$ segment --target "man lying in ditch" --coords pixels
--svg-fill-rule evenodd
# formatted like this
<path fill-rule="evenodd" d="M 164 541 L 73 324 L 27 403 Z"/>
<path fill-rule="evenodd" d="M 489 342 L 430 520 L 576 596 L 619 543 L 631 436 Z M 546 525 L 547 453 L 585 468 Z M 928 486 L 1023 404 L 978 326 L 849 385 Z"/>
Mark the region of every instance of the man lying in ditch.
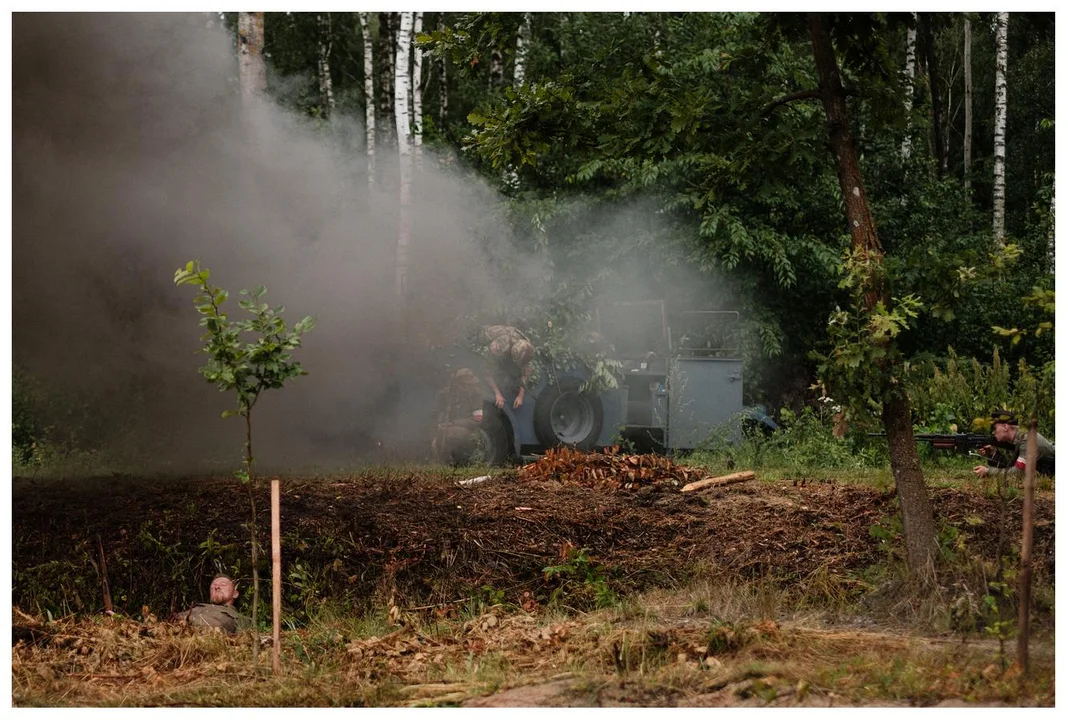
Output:
<path fill-rule="evenodd" d="M 226 575 L 219 575 L 212 580 L 209 592 L 210 603 L 199 603 L 187 612 L 180 614 L 178 619 L 194 627 L 215 628 L 231 633 L 251 628 L 251 620 L 237 612 L 233 605 L 239 594 L 234 581 Z"/>

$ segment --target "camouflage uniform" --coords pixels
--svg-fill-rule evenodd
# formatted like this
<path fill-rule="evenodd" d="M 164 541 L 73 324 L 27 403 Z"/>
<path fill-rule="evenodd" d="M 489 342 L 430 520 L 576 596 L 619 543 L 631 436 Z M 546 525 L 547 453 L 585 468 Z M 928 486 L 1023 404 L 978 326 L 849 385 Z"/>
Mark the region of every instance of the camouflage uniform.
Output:
<path fill-rule="evenodd" d="M 473 416 L 474 411 L 481 409 L 483 403 L 478 377 L 468 367 L 456 371 L 450 379 L 449 385 L 439 392 L 434 437 L 432 441 L 432 449 L 438 458 L 455 462 L 472 455 L 476 448 L 478 437 L 478 426 Z"/>
<path fill-rule="evenodd" d="M 485 346 L 484 357 L 486 375 L 492 377 L 503 395 L 510 399 L 515 397 L 520 386 L 524 386 L 531 376 L 533 367 L 534 347 L 526 337 L 517 329 L 511 326 L 499 325 L 491 325 L 482 327 L 482 339 Z"/>
<path fill-rule="evenodd" d="M 201 603 L 192 608 L 185 616 L 185 621 L 193 627 L 208 628 L 216 628 L 228 633 L 233 633 L 251 628 L 251 620 L 237 612 L 233 606 Z"/>

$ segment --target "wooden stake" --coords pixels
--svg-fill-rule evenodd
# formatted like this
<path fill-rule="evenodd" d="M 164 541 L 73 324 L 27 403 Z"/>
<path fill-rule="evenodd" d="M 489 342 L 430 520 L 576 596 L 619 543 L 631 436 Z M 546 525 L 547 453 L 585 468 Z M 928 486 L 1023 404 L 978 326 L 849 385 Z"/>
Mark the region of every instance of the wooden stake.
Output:
<path fill-rule="evenodd" d="M 272 667 L 275 676 L 281 673 L 280 658 L 281 653 L 280 640 L 281 598 L 281 553 L 280 530 L 280 482 L 279 478 L 272 478 L 271 483 L 272 568 L 273 632 L 273 648 Z"/>
<path fill-rule="evenodd" d="M 754 479 L 756 474 L 752 471 L 744 471 L 723 476 L 712 477 L 690 483 L 684 486 L 681 490 L 683 492 L 689 492 L 714 487 L 720 487 L 734 484 Z"/>
<path fill-rule="evenodd" d="M 106 562 L 101 536 L 98 533 L 97 537 L 100 556 L 103 597 L 105 613 L 109 615 L 114 615 L 113 608 L 109 587 Z"/>
<path fill-rule="evenodd" d="M 1025 675 L 1029 667 L 1029 616 L 1031 593 L 1031 570 L 1033 531 L 1033 510 L 1036 466 L 1037 462 L 1037 446 L 1036 421 L 1033 416 L 1030 422 L 1027 445 L 1027 462 L 1024 479 L 1023 532 L 1021 550 L 1018 595 L 1019 599 L 1017 660 Z"/>

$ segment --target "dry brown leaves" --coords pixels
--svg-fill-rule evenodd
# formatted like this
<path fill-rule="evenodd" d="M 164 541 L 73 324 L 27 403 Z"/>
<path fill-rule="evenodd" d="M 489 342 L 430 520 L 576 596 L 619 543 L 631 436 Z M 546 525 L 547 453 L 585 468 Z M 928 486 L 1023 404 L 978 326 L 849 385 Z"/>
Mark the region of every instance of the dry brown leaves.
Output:
<path fill-rule="evenodd" d="M 707 475 L 702 470 L 678 465 L 665 456 L 650 454 L 621 454 L 619 446 L 613 446 L 598 452 L 585 452 L 569 447 L 550 448 L 539 460 L 519 469 L 519 479 L 526 481 L 541 481 L 552 480 L 564 483 L 601 489 L 628 490 L 644 487 L 660 489 L 677 489 L 692 481 L 703 479 Z"/>

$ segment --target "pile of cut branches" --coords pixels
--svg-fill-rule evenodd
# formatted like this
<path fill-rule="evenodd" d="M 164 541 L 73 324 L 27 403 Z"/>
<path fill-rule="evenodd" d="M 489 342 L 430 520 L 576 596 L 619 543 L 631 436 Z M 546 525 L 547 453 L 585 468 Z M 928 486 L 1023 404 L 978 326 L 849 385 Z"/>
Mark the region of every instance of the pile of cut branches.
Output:
<path fill-rule="evenodd" d="M 617 445 L 598 452 L 585 452 L 569 447 L 551 448 L 538 460 L 519 469 L 519 479 L 526 481 L 541 481 L 552 480 L 568 484 L 601 489 L 628 490 L 646 487 L 661 489 L 678 489 L 689 482 L 704 478 L 707 474 L 699 469 L 676 465 L 670 458 L 652 454 L 621 454 Z"/>

